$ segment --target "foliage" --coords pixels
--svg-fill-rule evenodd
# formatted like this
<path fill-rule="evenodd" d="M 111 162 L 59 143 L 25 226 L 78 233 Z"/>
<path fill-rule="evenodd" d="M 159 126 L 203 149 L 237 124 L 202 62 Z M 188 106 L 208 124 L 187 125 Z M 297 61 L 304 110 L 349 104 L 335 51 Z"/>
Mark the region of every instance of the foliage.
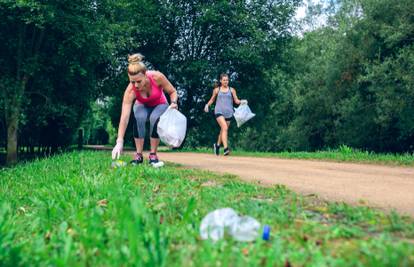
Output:
<path fill-rule="evenodd" d="M 256 117 L 240 129 L 231 125 L 230 142 L 231 148 L 255 151 L 314 151 L 338 147 L 342 144 L 362 150 L 381 152 L 412 152 L 414 148 L 414 81 L 413 6 L 409 0 L 398 1 L 380 0 L 351 0 L 329 1 L 327 5 L 312 5 L 303 26 L 306 31 L 299 34 L 293 17 L 300 0 L 208 1 L 193 0 L 189 1 L 147 0 L 131 1 L 17 1 L 1 0 L 0 4 L 1 26 L 0 45 L 1 99 L 0 135 L 8 140 L 2 143 L 12 155 L 16 147 L 45 147 L 48 152 L 76 143 L 79 128 L 84 129 L 86 142 L 113 143 L 118 125 L 123 94 L 128 82 L 125 69 L 127 54 L 137 52 L 144 53 L 149 68 L 163 71 L 179 92 L 179 108 L 189 119 L 189 133 L 185 143 L 188 147 L 207 146 L 215 141 L 219 130 L 213 115 L 203 113 L 203 106 L 211 95 L 214 83 L 222 71 L 230 74 L 231 86 L 237 89 L 239 97 L 247 100 Z M 127 144 L 133 145 L 131 125 L 133 121 L 132 115 L 125 139 Z M 96 99 L 106 99 L 105 107 L 97 110 Z M 318 22 L 320 15 L 326 18 L 324 25 Z"/>
<path fill-rule="evenodd" d="M 287 124 L 269 126 L 283 142 L 270 149 L 275 150 L 315 150 L 338 146 L 342 144 L 371 151 L 396 152 L 413 151 L 414 139 L 414 126 L 412 116 L 414 110 L 413 69 L 414 56 L 413 35 L 413 6 L 410 1 L 401 1 L 395 2 L 383 0 L 379 1 L 363 0 L 359 1 L 340 1 L 335 3 L 336 12 L 331 13 L 326 26 L 304 34 L 303 38 L 296 40 L 293 51 L 294 76 L 288 76 L 288 87 L 290 91 L 287 98 L 294 107 L 288 110 L 276 104 L 273 113 L 277 122 L 284 119 L 287 115 L 275 116 L 281 114 L 291 114 Z M 270 144 L 275 142 L 268 138 Z"/>
<path fill-rule="evenodd" d="M 8 128 L 8 152 L 12 157 L 15 153 L 16 145 L 15 139 L 21 145 L 50 147 L 54 150 L 61 146 L 67 146 L 71 143 L 83 116 L 88 109 L 90 100 L 98 95 L 97 86 L 99 80 L 103 78 L 102 64 L 108 61 L 111 53 L 108 44 L 113 36 L 111 32 L 110 21 L 104 16 L 107 11 L 104 2 L 96 1 L 21 1 L 10 1 L 2 0 L 0 4 L 1 25 L 0 50 L 3 56 L 0 60 L 2 95 L 6 124 Z"/>
<path fill-rule="evenodd" d="M 145 14 L 151 17 L 150 29 L 141 29 L 143 22 L 132 24 L 140 34 L 131 36 L 135 45 L 131 45 L 129 51 L 141 52 L 145 55 L 150 66 L 165 73 L 179 92 L 179 102 L 180 110 L 188 117 L 190 132 L 195 136 L 190 136 L 192 146 L 209 143 L 216 138 L 211 131 L 212 127 L 216 127 L 216 123 L 212 115 L 203 113 L 203 107 L 212 94 L 213 82 L 217 80 L 220 73 L 225 72 L 229 74 L 232 80 L 231 86 L 236 88 L 240 98 L 256 99 L 251 104 L 258 114 L 258 120 L 265 117 L 271 103 L 275 98 L 275 91 L 265 79 L 266 70 L 278 64 L 282 64 L 282 54 L 289 41 L 291 35 L 289 22 L 299 1 L 295 0 L 283 1 L 266 1 L 262 0 L 248 1 L 194 1 L 156 1 L 156 12 L 150 8 Z M 110 83 L 112 88 L 118 87 L 120 89 L 112 94 L 116 96 L 111 114 L 113 125 L 118 125 L 123 88 L 127 85 L 125 68 L 118 68 L 118 85 Z M 138 6 L 131 6 L 132 13 L 140 13 L 144 7 Z M 125 66 L 125 51 L 120 56 L 119 66 Z"/>

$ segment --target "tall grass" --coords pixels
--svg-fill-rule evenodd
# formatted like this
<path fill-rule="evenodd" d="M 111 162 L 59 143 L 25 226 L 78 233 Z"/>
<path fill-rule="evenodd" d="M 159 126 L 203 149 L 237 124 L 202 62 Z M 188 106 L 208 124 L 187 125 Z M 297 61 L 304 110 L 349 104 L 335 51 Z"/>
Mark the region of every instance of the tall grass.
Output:
<path fill-rule="evenodd" d="M 412 219 L 394 213 L 388 214 L 365 207 L 352 207 L 339 203 L 327 203 L 311 196 L 300 196 L 281 186 L 266 188 L 242 182 L 232 175 L 218 175 L 208 172 L 184 169 L 177 165 L 167 164 L 163 169 L 154 169 L 145 164 L 141 166 L 110 169 L 109 152 L 74 152 L 2 170 L 0 174 L 0 266 L 282 266 L 289 263 L 295 266 L 412 266 L 414 262 L 414 224 Z M 231 207 L 243 214 L 249 214 L 272 228 L 271 240 L 267 242 L 259 240 L 251 243 L 238 243 L 227 237 L 216 243 L 199 239 L 199 228 L 201 220 L 208 212 L 220 207 Z"/>

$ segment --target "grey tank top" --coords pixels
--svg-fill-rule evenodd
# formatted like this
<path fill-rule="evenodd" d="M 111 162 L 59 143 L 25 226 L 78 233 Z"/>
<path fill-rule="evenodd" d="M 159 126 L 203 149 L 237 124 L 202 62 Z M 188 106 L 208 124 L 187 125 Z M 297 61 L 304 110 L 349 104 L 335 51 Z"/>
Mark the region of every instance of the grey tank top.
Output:
<path fill-rule="evenodd" d="M 219 87 L 219 91 L 217 97 L 214 113 L 217 114 L 222 114 L 225 118 L 229 118 L 233 116 L 234 111 L 233 106 L 233 98 L 230 86 L 228 92 L 223 92 L 221 91 L 221 87 Z"/>

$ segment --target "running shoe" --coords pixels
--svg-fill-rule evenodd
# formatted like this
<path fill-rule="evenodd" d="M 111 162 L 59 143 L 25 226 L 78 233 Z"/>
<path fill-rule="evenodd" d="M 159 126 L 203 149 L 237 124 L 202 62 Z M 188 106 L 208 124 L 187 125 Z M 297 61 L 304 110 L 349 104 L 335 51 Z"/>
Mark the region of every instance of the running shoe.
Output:
<path fill-rule="evenodd" d="M 159 160 L 156 154 L 157 153 L 150 153 L 149 158 L 149 162 L 150 164 L 154 164 L 159 162 Z"/>
<path fill-rule="evenodd" d="M 229 148 L 224 148 L 224 156 L 228 156 L 230 153 Z"/>
<path fill-rule="evenodd" d="M 143 163 L 143 157 L 142 153 L 135 153 L 134 159 L 129 162 L 133 165 L 137 165 Z"/>
<path fill-rule="evenodd" d="M 219 156 L 220 152 L 220 145 L 219 145 L 216 143 L 214 143 L 213 146 L 213 150 L 215 155 L 218 156 Z"/>

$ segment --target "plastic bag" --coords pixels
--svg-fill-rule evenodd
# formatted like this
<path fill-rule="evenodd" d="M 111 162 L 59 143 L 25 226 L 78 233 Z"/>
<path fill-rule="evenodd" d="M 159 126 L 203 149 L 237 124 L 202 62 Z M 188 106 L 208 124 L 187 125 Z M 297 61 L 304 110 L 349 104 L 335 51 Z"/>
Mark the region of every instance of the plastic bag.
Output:
<path fill-rule="evenodd" d="M 161 141 L 170 146 L 175 147 L 179 147 L 182 143 L 186 135 L 187 120 L 185 116 L 177 110 L 172 108 L 168 108 L 160 117 L 157 128 L 157 131 Z"/>
<path fill-rule="evenodd" d="M 238 127 L 240 127 L 246 122 L 255 116 L 255 114 L 251 112 L 251 111 L 248 105 L 246 104 L 242 104 L 237 108 L 235 108 L 234 117 L 236 121 Z"/>

